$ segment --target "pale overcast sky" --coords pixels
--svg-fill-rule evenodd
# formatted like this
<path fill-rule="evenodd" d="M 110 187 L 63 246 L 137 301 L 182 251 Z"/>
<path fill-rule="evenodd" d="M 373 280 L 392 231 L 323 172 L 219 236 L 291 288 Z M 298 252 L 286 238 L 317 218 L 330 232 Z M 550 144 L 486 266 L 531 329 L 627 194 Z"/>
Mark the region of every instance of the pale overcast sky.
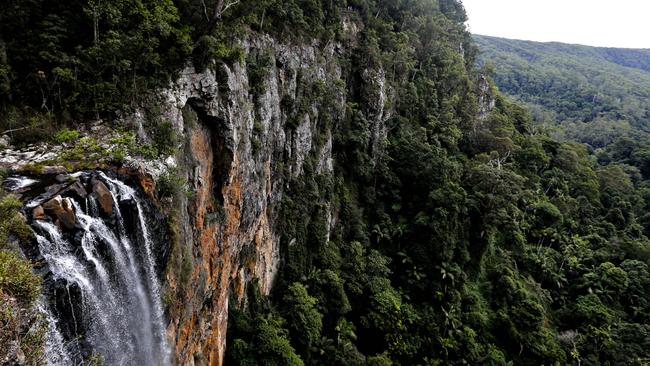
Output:
<path fill-rule="evenodd" d="M 468 25 L 471 33 L 509 38 L 539 41 L 553 41 L 610 47 L 650 48 L 650 0 L 462 0 L 469 17 Z"/>

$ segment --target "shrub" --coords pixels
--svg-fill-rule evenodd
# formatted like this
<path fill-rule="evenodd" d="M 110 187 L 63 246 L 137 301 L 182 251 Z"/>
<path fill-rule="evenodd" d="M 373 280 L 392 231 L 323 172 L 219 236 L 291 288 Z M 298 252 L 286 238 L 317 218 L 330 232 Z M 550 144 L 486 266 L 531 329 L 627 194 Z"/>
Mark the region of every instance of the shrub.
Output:
<path fill-rule="evenodd" d="M 30 239 L 33 234 L 23 217 L 17 211 L 22 205 L 20 201 L 13 195 L 6 195 L 0 199 L 0 249 L 4 248 L 8 240 L 8 236 L 10 233 L 17 236 L 20 240 L 25 241 Z"/>
<path fill-rule="evenodd" d="M 284 316 L 287 320 L 287 324 L 293 343 L 299 346 L 298 350 L 307 353 L 316 342 L 320 340 L 322 328 L 322 316 L 316 308 L 317 300 L 308 294 L 307 289 L 300 283 L 297 282 L 290 285 L 283 298 L 286 310 Z"/>
<path fill-rule="evenodd" d="M 40 290 L 41 279 L 32 272 L 32 266 L 28 261 L 18 257 L 15 253 L 3 249 L 0 253 L 0 292 L 9 294 L 25 304 L 31 304 L 39 296 Z"/>
<path fill-rule="evenodd" d="M 169 121 L 164 121 L 157 125 L 153 135 L 153 140 L 159 154 L 166 155 L 172 155 L 176 152 L 177 146 L 179 139 L 175 130 L 171 122 Z"/>
<path fill-rule="evenodd" d="M 393 364 L 389 357 L 385 354 L 379 354 L 381 355 L 371 356 L 373 357 L 368 357 L 366 365 L 370 366 L 390 366 Z"/>
<path fill-rule="evenodd" d="M 45 337 L 48 327 L 47 322 L 43 314 L 32 307 L 27 306 L 23 306 L 15 299 L 0 292 L 0 354 L 6 361 L 13 356 L 18 356 L 18 351 L 22 352 L 24 356 L 24 365 L 40 365 L 44 364 Z"/>
<path fill-rule="evenodd" d="M 161 198 L 175 197 L 178 193 L 185 192 L 186 179 L 178 174 L 178 172 L 174 170 L 170 170 L 160 177 L 157 183 L 157 189 L 158 197 Z"/>
<path fill-rule="evenodd" d="M 225 40 L 221 39 L 218 39 L 211 35 L 204 35 L 198 39 L 194 48 L 192 56 L 195 69 L 199 71 L 204 71 L 212 60 L 222 61 L 228 63 L 241 62 L 244 56 L 244 52 L 241 48 L 236 46 L 232 47 L 228 46 Z"/>
<path fill-rule="evenodd" d="M 71 130 L 66 128 L 57 133 L 54 137 L 54 141 L 57 143 L 70 143 L 77 140 L 80 136 L 80 135 L 79 131 L 75 130 Z"/>

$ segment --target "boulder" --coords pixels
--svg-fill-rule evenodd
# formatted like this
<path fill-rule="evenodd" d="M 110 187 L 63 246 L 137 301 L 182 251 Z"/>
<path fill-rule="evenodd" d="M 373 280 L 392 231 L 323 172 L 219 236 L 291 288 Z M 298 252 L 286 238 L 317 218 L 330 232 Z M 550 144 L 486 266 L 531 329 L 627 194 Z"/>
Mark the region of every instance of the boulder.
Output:
<path fill-rule="evenodd" d="M 86 198 L 87 194 L 88 194 L 85 189 L 83 185 L 78 181 L 75 181 L 75 182 L 66 188 L 64 192 L 68 193 L 68 192 L 72 193 L 76 195 L 80 198 Z"/>
<path fill-rule="evenodd" d="M 113 213 L 113 197 L 110 191 L 106 185 L 102 182 L 98 180 L 93 180 L 92 182 L 93 192 L 99 203 L 100 208 L 105 214 L 110 215 Z"/>
<path fill-rule="evenodd" d="M 51 216 L 55 218 L 57 222 L 64 227 L 68 229 L 74 228 L 76 221 L 76 217 L 72 203 L 72 201 L 68 198 L 63 198 L 59 195 L 58 195 L 48 201 L 43 205 L 43 209 Z"/>
<path fill-rule="evenodd" d="M 138 178 L 140 186 L 142 187 L 144 191 L 148 196 L 153 197 L 155 193 L 155 183 L 153 179 L 151 177 L 143 175 L 139 175 Z"/>
<path fill-rule="evenodd" d="M 43 208 L 48 211 L 53 211 L 57 210 L 62 209 L 62 202 L 63 198 L 59 195 L 56 196 L 52 198 L 44 204 L 43 203 Z"/>
<path fill-rule="evenodd" d="M 63 174 L 67 173 L 67 171 L 65 167 L 61 166 L 44 166 L 41 173 L 44 174 L 48 175 L 53 174 Z"/>
<path fill-rule="evenodd" d="M 11 139 L 10 137 L 6 135 L 2 135 L 1 137 L 0 135 L 0 146 L 4 148 L 10 147 L 11 145 Z"/>
<path fill-rule="evenodd" d="M 43 207 L 39 205 L 32 210 L 32 216 L 34 220 L 45 220 L 46 217 L 45 212 Z"/>

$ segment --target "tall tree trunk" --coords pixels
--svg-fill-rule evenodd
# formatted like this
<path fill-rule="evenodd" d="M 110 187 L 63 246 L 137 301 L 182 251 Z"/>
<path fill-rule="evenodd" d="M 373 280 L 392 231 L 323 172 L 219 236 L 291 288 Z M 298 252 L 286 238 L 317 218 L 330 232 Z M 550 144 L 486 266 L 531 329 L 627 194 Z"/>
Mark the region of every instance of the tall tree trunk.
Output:
<path fill-rule="evenodd" d="M 212 31 L 221 17 L 224 12 L 229 8 L 239 3 L 241 0 L 228 0 L 226 3 L 226 0 L 217 0 L 217 1 L 213 10 L 212 16 L 208 25 L 208 30 Z"/>
<path fill-rule="evenodd" d="M 221 15 L 221 13 L 225 3 L 225 0 L 217 0 L 217 1 L 213 9 L 213 12 L 210 21 L 208 25 L 208 29 L 211 31 L 213 30 Z"/>

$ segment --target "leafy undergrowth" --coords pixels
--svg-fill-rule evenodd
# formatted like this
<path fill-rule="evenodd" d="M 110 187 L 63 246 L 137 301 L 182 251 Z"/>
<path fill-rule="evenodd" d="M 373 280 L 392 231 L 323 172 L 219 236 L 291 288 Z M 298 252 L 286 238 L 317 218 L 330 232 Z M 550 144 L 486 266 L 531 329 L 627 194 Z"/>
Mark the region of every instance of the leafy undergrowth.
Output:
<path fill-rule="evenodd" d="M 20 254 L 16 244 L 20 241 L 33 239 L 33 233 L 18 210 L 22 205 L 14 196 L 0 192 L 0 364 L 12 364 L 18 362 L 27 365 L 40 365 L 44 363 L 44 337 L 48 325 L 42 313 L 36 308 L 35 303 L 40 295 L 41 278 L 33 272 L 32 264 Z"/>

